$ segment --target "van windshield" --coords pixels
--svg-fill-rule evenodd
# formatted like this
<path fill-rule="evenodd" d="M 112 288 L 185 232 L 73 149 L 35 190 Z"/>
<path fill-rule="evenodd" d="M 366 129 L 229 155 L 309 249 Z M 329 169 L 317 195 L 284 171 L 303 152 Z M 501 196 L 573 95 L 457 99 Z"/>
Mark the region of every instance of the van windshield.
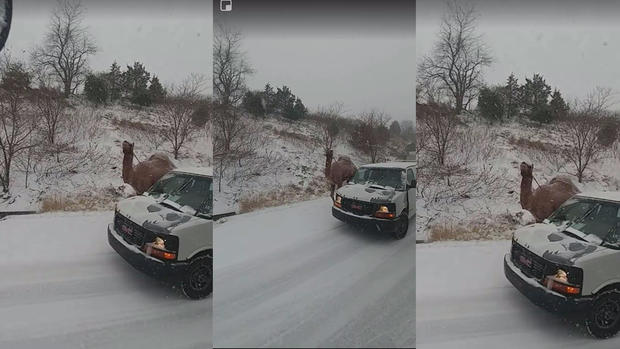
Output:
<path fill-rule="evenodd" d="M 186 206 L 191 208 L 196 212 L 208 215 L 212 215 L 212 196 L 213 192 L 212 179 L 208 177 L 181 173 L 170 172 L 162 177 L 159 181 L 155 183 L 147 193 L 152 198 L 170 201 L 182 207 Z"/>
<path fill-rule="evenodd" d="M 618 228 L 620 227 L 620 203 L 606 201 L 602 201 L 586 198 L 571 198 L 558 208 L 549 218 L 549 222 L 558 225 L 566 224 L 585 235 L 593 235 L 599 238 L 605 243 L 620 247 L 620 232 Z"/>
<path fill-rule="evenodd" d="M 351 181 L 352 183 L 359 184 L 380 186 L 385 189 L 393 189 L 401 191 L 405 190 L 406 186 L 406 175 L 404 169 L 391 168 L 369 167 L 363 167 L 358 169 Z"/>

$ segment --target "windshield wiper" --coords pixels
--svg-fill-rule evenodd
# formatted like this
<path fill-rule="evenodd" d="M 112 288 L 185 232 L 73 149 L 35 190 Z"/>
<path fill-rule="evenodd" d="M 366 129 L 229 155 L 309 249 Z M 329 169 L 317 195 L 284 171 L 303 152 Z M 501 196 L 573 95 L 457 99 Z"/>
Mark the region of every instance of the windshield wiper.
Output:
<path fill-rule="evenodd" d="M 563 230 L 562 233 L 564 233 L 564 234 L 575 238 L 582 241 L 587 242 L 589 241 L 582 237 L 577 234 L 570 232 L 567 230 Z M 566 228 L 568 228 L 567 226 Z"/>
<path fill-rule="evenodd" d="M 159 202 L 162 206 L 165 206 L 179 212 L 184 213 L 179 205 L 173 202 L 166 199 L 166 198 Z"/>

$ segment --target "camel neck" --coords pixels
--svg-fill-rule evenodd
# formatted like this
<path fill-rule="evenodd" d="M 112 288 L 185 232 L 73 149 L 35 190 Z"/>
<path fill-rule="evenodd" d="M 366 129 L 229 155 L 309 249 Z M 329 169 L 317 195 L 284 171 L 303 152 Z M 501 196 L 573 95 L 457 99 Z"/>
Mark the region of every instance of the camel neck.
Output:
<path fill-rule="evenodd" d="M 331 168 L 331 167 L 333 156 L 331 153 L 332 152 L 327 152 L 326 156 L 325 169 L 325 176 L 328 177 L 330 176 Z"/>
<path fill-rule="evenodd" d="M 126 184 L 130 180 L 130 176 L 133 166 L 133 154 L 124 154 L 123 163 L 122 174 L 123 180 Z"/>
<path fill-rule="evenodd" d="M 520 189 L 520 199 L 521 207 L 524 209 L 528 209 L 530 201 L 532 194 L 532 177 L 522 177 Z"/>

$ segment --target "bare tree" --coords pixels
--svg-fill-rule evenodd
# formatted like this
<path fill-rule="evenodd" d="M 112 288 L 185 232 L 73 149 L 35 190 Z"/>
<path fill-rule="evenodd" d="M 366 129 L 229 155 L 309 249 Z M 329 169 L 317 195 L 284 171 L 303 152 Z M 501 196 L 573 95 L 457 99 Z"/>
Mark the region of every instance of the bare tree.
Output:
<path fill-rule="evenodd" d="M 178 159 L 180 150 L 186 143 L 191 141 L 199 130 L 193 123 L 193 115 L 201 101 L 201 97 L 204 91 L 206 78 L 202 75 L 196 74 L 192 74 L 179 85 L 171 88 L 173 92 L 163 101 L 161 113 L 158 114 L 158 121 L 162 127 L 160 129 L 161 136 L 171 145 L 174 158 Z"/>
<path fill-rule="evenodd" d="M 163 106 L 163 110 L 160 116 L 160 120 L 166 125 L 161 128 L 161 134 L 168 142 L 172 147 L 174 158 L 178 159 L 180 149 L 184 146 L 186 142 L 190 141 L 196 129 L 193 125 L 191 117 L 194 111 L 194 104 L 188 99 L 177 97 L 167 98 L 167 99 Z"/>
<path fill-rule="evenodd" d="M 447 156 L 450 152 L 450 148 L 454 143 L 454 137 L 457 130 L 458 120 L 451 109 L 447 106 L 438 104 L 431 103 L 426 105 L 416 105 L 416 115 L 419 133 L 425 136 L 423 137 L 418 136 L 419 141 L 418 144 L 418 152 L 422 151 L 422 149 L 426 149 L 435 160 L 435 164 L 439 166 L 445 165 Z M 425 143 L 421 144 L 422 140 Z"/>
<path fill-rule="evenodd" d="M 216 29 L 213 53 L 213 88 L 215 96 L 222 105 L 235 105 L 241 100 L 246 89 L 246 76 L 253 73 L 253 72 L 244 54 L 241 50 L 241 43 L 242 37 L 241 33 L 232 31 L 219 25 Z"/>
<path fill-rule="evenodd" d="M 113 158 L 109 156 L 109 150 L 103 146 L 101 140 L 103 136 L 102 119 L 96 112 L 96 108 L 78 108 L 66 114 L 66 124 L 72 127 L 60 127 L 55 142 L 60 161 L 48 161 L 49 157 L 47 150 L 43 148 L 33 153 L 33 163 L 32 167 L 36 182 L 49 185 L 57 182 L 61 178 L 78 173 L 98 173 L 109 167 L 113 166 Z"/>
<path fill-rule="evenodd" d="M 238 147 L 235 146 L 236 141 L 245 135 L 245 125 L 243 122 L 241 113 L 236 108 L 220 104 L 216 104 L 214 107 L 214 115 L 213 122 L 215 134 L 214 135 L 214 157 L 227 157 L 230 153 L 239 151 Z"/>
<path fill-rule="evenodd" d="M 82 24 L 85 10 L 80 0 L 59 0 L 57 6 L 53 12 L 47 33 L 43 44 L 35 48 L 31 54 L 33 63 L 39 70 L 39 76 L 45 76 L 42 72 L 49 71 L 61 85 L 64 97 L 68 97 L 75 93 L 84 80 L 88 67 L 88 58 L 97 51 L 94 41 L 88 33 L 86 28 Z"/>
<path fill-rule="evenodd" d="M 385 145 L 386 145 L 389 138 L 389 131 L 387 127 L 389 119 L 383 112 L 373 111 L 366 112 L 361 115 L 358 123 L 352 132 L 350 141 L 352 145 L 370 157 L 370 161 L 374 163 L 377 162 L 380 156 L 386 149 Z"/>
<path fill-rule="evenodd" d="M 580 183 L 583 181 L 584 174 L 591 164 L 602 158 L 610 145 L 600 141 L 600 135 L 603 128 L 608 122 L 610 115 L 608 108 L 611 104 L 611 89 L 597 87 L 595 90 L 588 94 L 585 100 L 580 103 L 575 103 L 574 111 L 560 125 L 560 129 L 564 137 L 568 144 L 562 151 L 562 157 L 573 166 L 575 173 Z"/>
<path fill-rule="evenodd" d="M 65 111 L 66 103 L 59 92 L 53 89 L 47 88 L 40 88 L 34 95 L 34 102 L 35 109 L 42 124 L 42 130 L 48 149 L 56 154 L 57 161 L 59 161 L 59 151 L 62 145 L 59 145 L 56 138 L 60 128 L 64 127 L 66 119 Z"/>
<path fill-rule="evenodd" d="M 325 172 L 327 169 L 327 163 L 331 163 L 333 155 L 333 150 L 337 143 L 338 137 L 342 128 L 340 123 L 344 109 L 344 104 L 337 102 L 325 107 L 319 107 L 318 111 L 315 116 L 318 122 L 317 135 L 316 134 L 317 141 L 323 152 L 326 158 L 326 163 Z"/>
<path fill-rule="evenodd" d="M 476 97 L 478 89 L 482 81 L 482 68 L 491 64 L 492 59 L 482 40 L 481 36 L 476 33 L 476 11 L 472 5 L 450 0 L 448 4 L 447 11 L 442 20 L 441 27 L 438 37 L 438 41 L 430 55 L 423 57 L 418 69 L 420 79 L 427 82 L 425 86 L 428 92 L 435 93 L 431 87 L 437 86 L 444 90 L 453 100 L 456 114 L 467 109 L 471 101 Z"/>
<path fill-rule="evenodd" d="M 11 184 L 11 171 L 15 158 L 22 152 L 34 146 L 31 135 L 36 130 L 35 119 L 32 112 L 29 108 L 29 104 L 28 100 L 30 91 L 28 85 L 21 82 L 6 78 L 10 70 L 17 69 L 12 63 L 7 63 L 2 70 L 3 77 L 2 86 L 0 86 L 0 152 L 2 156 L 0 160 L 0 185 L 2 185 L 3 192 L 8 192 Z"/>

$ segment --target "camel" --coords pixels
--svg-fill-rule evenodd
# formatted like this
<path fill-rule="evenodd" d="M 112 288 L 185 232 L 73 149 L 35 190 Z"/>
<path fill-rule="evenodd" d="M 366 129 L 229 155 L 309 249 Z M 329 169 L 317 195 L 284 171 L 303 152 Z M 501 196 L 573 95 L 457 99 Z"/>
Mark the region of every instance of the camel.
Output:
<path fill-rule="evenodd" d="M 330 190 L 331 192 L 330 197 L 335 201 L 334 195 L 335 191 L 341 187 L 342 187 L 344 183 L 350 180 L 354 175 L 357 170 L 356 167 L 348 156 L 340 156 L 337 161 L 332 163 L 326 162 L 325 174 L 330 184 Z M 330 152 L 328 155 L 328 159 L 334 154 Z"/>
<path fill-rule="evenodd" d="M 124 156 L 123 160 L 122 177 L 124 182 L 131 185 L 139 195 L 146 191 L 158 180 L 165 174 L 175 168 L 173 164 L 166 154 L 160 153 L 156 153 L 150 156 L 148 160 L 140 162 L 134 166 L 133 164 L 134 152 L 133 153 L 134 144 L 124 141 L 122 145 L 122 149 Z"/>
<path fill-rule="evenodd" d="M 562 204 L 571 197 L 580 192 L 578 188 L 573 183 L 569 177 L 565 176 L 556 176 L 548 183 L 541 186 L 535 190 L 532 190 L 533 170 L 533 165 L 522 162 L 520 166 L 520 170 L 522 178 L 520 192 L 520 202 L 522 208 L 532 213 L 538 224 L 548 217 Z"/>

